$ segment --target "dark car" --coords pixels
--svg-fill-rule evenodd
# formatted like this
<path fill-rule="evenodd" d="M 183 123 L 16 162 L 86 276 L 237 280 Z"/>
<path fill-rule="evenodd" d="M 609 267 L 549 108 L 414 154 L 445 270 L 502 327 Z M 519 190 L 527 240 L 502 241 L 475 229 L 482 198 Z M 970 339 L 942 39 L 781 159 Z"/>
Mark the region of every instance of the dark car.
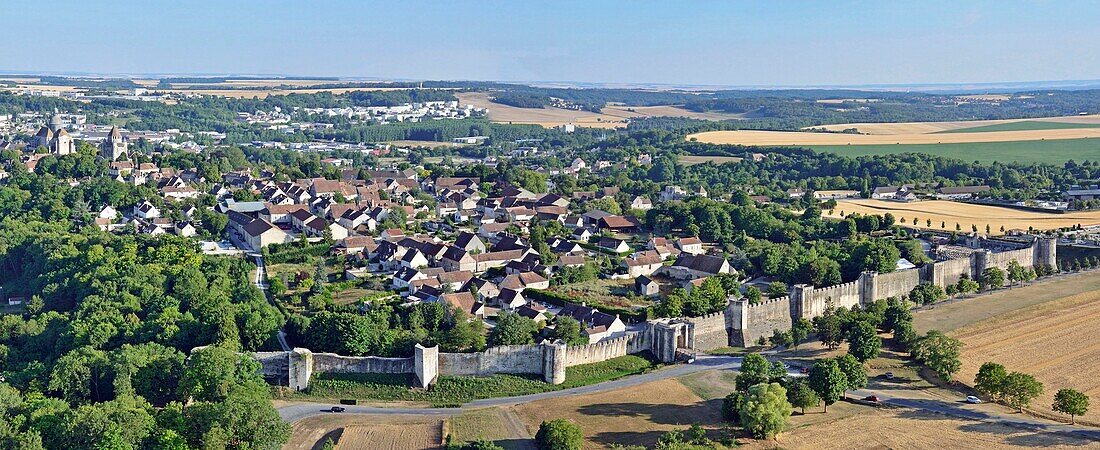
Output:
<path fill-rule="evenodd" d="M 806 374 L 809 372 L 809 368 L 807 367 L 801 367 L 800 369 L 800 373 L 805 374 Z"/>
<path fill-rule="evenodd" d="M 872 395 L 864 398 L 863 401 L 874 403 L 881 403 L 880 399 L 876 395 Z"/>
<path fill-rule="evenodd" d="M 345 407 L 335 406 L 334 406 L 330 408 L 330 412 L 337 413 L 343 412 L 347 409 Z"/>

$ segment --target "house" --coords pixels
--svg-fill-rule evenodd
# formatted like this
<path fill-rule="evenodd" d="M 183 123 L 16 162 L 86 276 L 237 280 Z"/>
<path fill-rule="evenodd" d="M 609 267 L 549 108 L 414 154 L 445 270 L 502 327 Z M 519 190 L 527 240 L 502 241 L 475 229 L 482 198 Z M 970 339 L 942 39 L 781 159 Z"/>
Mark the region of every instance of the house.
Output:
<path fill-rule="evenodd" d="M 977 186 L 968 186 L 942 187 L 937 190 L 936 196 L 938 199 L 951 200 L 956 200 L 971 199 L 976 195 L 984 192 L 988 192 L 991 188 L 985 185 L 981 185 Z"/>
<path fill-rule="evenodd" d="M 470 253 L 461 247 L 452 245 L 447 248 L 440 261 L 440 265 L 448 272 L 461 271 L 475 271 L 477 268 L 477 261 Z"/>
<path fill-rule="evenodd" d="M 560 268 L 567 267 L 580 267 L 585 265 L 586 261 L 583 255 L 571 255 L 567 254 L 559 257 L 556 265 Z"/>
<path fill-rule="evenodd" d="M 608 215 L 597 220 L 597 227 L 600 229 L 606 229 L 618 232 L 635 232 L 640 228 L 640 224 L 632 217 L 626 217 L 614 215 Z"/>
<path fill-rule="evenodd" d="M 378 243 L 372 237 L 366 236 L 350 236 L 337 240 L 334 245 L 334 253 L 339 254 L 353 254 L 361 252 L 373 253 L 378 247 Z"/>
<path fill-rule="evenodd" d="M 494 298 L 499 294 L 500 290 L 497 285 L 482 278 L 474 277 L 460 290 L 477 294 L 479 299 Z"/>
<path fill-rule="evenodd" d="M 422 251 L 415 248 L 411 248 L 406 250 L 404 254 L 398 259 L 398 263 L 402 266 L 408 268 L 414 268 L 414 269 L 426 267 L 429 265 L 429 261 Z"/>
<path fill-rule="evenodd" d="M 545 323 L 547 320 L 546 314 L 547 308 L 536 303 L 527 303 L 515 309 L 515 312 L 521 316 L 531 319 L 539 324 Z"/>
<path fill-rule="evenodd" d="M 688 237 L 684 238 L 681 238 L 676 241 L 676 248 L 680 250 L 682 253 L 686 253 L 694 255 L 699 255 L 704 253 L 702 242 L 698 237 Z"/>
<path fill-rule="evenodd" d="M 534 272 L 525 272 L 506 276 L 498 285 L 502 289 L 512 289 L 518 291 L 522 291 L 527 288 L 540 289 L 545 289 L 549 288 L 549 281 L 544 277 Z"/>
<path fill-rule="evenodd" d="M 917 197 L 911 186 L 907 185 L 901 186 L 893 186 L 877 187 L 872 191 L 871 198 L 874 199 L 882 199 L 904 201 L 908 201 L 915 200 Z"/>
<path fill-rule="evenodd" d="M 401 238 L 405 237 L 404 231 L 399 229 L 392 228 L 381 231 L 381 238 L 385 240 L 392 241 L 400 240 Z"/>
<path fill-rule="evenodd" d="M 822 190 L 820 191 L 814 191 L 813 197 L 818 200 L 834 200 L 839 199 L 860 198 L 860 192 L 856 190 Z"/>
<path fill-rule="evenodd" d="M 648 252 L 635 253 L 627 258 L 623 259 L 622 264 L 626 269 L 629 276 L 634 277 L 647 276 L 652 274 L 662 266 L 663 259 L 655 252 L 650 251 Z"/>
<path fill-rule="evenodd" d="M 635 294 L 642 296 L 653 296 L 659 294 L 660 284 L 648 277 L 643 275 L 636 278 L 635 281 Z"/>
<path fill-rule="evenodd" d="M 512 311 L 528 303 L 522 295 L 521 291 L 508 288 L 501 288 L 500 291 L 496 297 L 496 301 L 502 309 Z"/>
<path fill-rule="evenodd" d="M 571 239 L 578 241 L 587 241 L 591 238 L 592 232 L 588 229 L 583 227 L 579 227 L 574 229 L 570 236 Z"/>
<path fill-rule="evenodd" d="M 193 236 L 197 234 L 197 229 L 189 222 L 184 221 L 180 222 L 176 222 L 174 225 L 174 233 L 179 236 L 188 237 Z"/>
<path fill-rule="evenodd" d="M 734 270 L 726 259 L 721 257 L 709 255 L 693 255 L 684 253 L 679 256 L 672 266 L 666 267 L 664 272 L 670 277 L 683 280 L 701 278 L 721 274 L 735 274 Z"/>
<path fill-rule="evenodd" d="M 647 210 L 652 209 L 653 205 L 651 201 L 648 198 L 640 196 L 635 196 L 632 200 L 630 205 L 631 209 L 643 210 Z"/>
<path fill-rule="evenodd" d="M 469 292 L 460 292 L 454 293 L 444 294 L 438 297 L 439 301 L 446 303 L 454 307 L 455 309 L 460 310 L 474 317 L 483 319 L 485 316 L 485 305 L 477 299 Z"/>
<path fill-rule="evenodd" d="M 786 190 L 786 194 L 787 194 L 789 198 L 794 199 L 802 198 L 805 194 L 805 190 L 798 188 L 791 188 Z"/>
<path fill-rule="evenodd" d="M 454 246 L 461 248 L 469 252 L 486 252 L 487 248 L 484 242 L 475 234 L 464 231 L 462 231 L 457 236 L 455 240 Z"/>
<path fill-rule="evenodd" d="M 147 200 L 145 200 L 133 207 L 133 216 L 143 219 L 150 220 L 160 217 L 160 211 Z"/>
<path fill-rule="evenodd" d="M 394 288 L 399 290 L 403 289 L 407 289 L 411 287 L 412 283 L 418 280 L 423 280 L 428 278 L 426 274 L 416 269 L 405 266 L 401 266 L 393 276 L 392 284 Z"/>
<path fill-rule="evenodd" d="M 285 243 L 293 240 L 292 236 L 264 219 L 257 218 L 232 210 L 228 212 L 228 226 L 233 232 L 240 245 L 252 251 L 260 251 L 263 247 L 275 243 Z"/>
<path fill-rule="evenodd" d="M 558 316 L 569 316 L 581 323 L 589 337 L 589 343 L 595 343 L 619 333 L 625 332 L 626 328 L 625 324 L 621 321 L 617 315 L 613 316 L 609 314 L 601 312 L 594 308 L 588 307 L 584 304 L 579 305 L 573 304 L 569 304 L 559 311 Z"/>
<path fill-rule="evenodd" d="M 601 249 L 616 253 L 622 253 L 630 251 L 629 245 L 624 240 L 608 237 L 601 237 L 595 245 Z"/>
<path fill-rule="evenodd" d="M 118 211 L 109 205 L 105 205 L 98 213 L 97 217 L 105 219 L 112 221 L 116 220 L 118 217 Z"/>

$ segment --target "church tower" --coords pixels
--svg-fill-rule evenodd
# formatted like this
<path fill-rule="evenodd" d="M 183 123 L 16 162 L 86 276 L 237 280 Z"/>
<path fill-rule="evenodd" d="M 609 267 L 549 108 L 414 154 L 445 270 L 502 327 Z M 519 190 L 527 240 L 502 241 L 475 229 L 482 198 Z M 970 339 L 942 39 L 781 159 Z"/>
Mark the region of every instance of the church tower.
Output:
<path fill-rule="evenodd" d="M 105 140 L 100 145 L 100 157 L 111 162 L 117 161 L 121 156 L 128 155 L 127 150 L 128 144 L 122 136 L 117 127 L 113 127 Z"/>

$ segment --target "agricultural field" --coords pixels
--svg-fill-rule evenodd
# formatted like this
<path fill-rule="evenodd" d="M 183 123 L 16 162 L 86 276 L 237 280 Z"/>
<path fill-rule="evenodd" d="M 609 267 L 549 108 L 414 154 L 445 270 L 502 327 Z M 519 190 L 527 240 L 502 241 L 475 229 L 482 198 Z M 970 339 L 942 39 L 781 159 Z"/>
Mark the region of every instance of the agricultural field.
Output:
<path fill-rule="evenodd" d="M 671 105 L 663 106 L 639 106 L 609 105 L 601 110 L 605 114 L 630 118 L 647 117 L 682 117 L 694 119 L 718 121 L 727 120 L 735 120 L 744 118 L 744 114 L 736 114 L 713 111 L 707 112 L 698 112 Z"/>
<path fill-rule="evenodd" d="M 345 415 L 331 414 L 311 417 L 294 423 L 292 436 L 289 442 L 283 446 L 283 450 L 309 450 L 319 448 L 330 438 L 335 445 L 333 449 L 425 450 L 439 448 L 443 438 L 443 418 L 424 416 L 366 415 Z"/>
<path fill-rule="evenodd" d="M 1018 229 L 1027 230 L 1030 226 L 1037 230 L 1048 230 L 1077 225 L 1086 226 L 1100 224 L 1100 211 L 1081 211 L 1062 214 L 1027 211 L 994 206 L 971 204 L 940 200 L 912 202 L 897 202 L 869 199 L 841 200 L 833 211 L 823 211 L 824 217 L 839 218 L 854 213 L 867 215 L 891 213 L 898 220 L 905 219 L 907 226 L 913 226 L 912 219 L 918 218 L 917 227 L 935 229 L 955 230 L 955 223 L 959 224 L 961 232 L 969 233 L 975 225 L 980 232 L 984 233 L 986 225 L 990 226 L 991 234 L 1000 234 L 1001 226 L 1006 230 Z M 926 223 L 930 218 L 932 223 L 930 228 Z"/>
<path fill-rule="evenodd" d="M 712 156 L 690 155 L 683 155 L 679 157 L 679 162 L 683 165 L 688 166 L 710 162 L 717 164 L 734 163 L 740 162 L 743 158 L 739 157 L 721 156 Z"/>
<path fill-rule="evenodd" d="M 1051 409 L 1054 394 L 1060 388 L 1075 388 L 1095 398 L 1100 394 L 1100 379 L 1095 375 L 1100 368 L 1100 339 L 1096 339 L 1096 330 L 1100 328 L 1100 290 L 1090 290 L 1004 314 L 950 332 L 964 343 L 962 356 L 963 366 L 958 378 L 968 384 L 972 383 L 979 366 L 984 362 L 991 361 L 1003 364 L 1010 371 L 1019 371 L 1033 375 L 1045 384 L 1043 393 L 1032 404 L 1031 408 L 1041 413 L 1057 416 Z M 1100 425 L 1100 410 L 1093 408 L 1077 421 Z M 1079 276 L 1079 282 L 1095 284 L 1094 276 Z"/>
<path fill-rule="evenodd" d="M 622 128 L 628 126 L 625 118 L 620 116 L 550 107 L 544 108 L 522 108 L 494 103 L 489 100 L 489 94 L 484 92 L 468 92 L 456 94 L 461 104 L 469 104 L 479 108 L 487 108 L 489 120 L 500 123 L 529 124 L 535 124 L 547 127 L 554 127 L 572 123 L 577 126 L 597 128 Z"/>
<path fill-rule="evenodd" d="M 882 145 L 947 144 L 1005 142 L 1100 138 L 1100 129 L 1093 128 L 1063 128 L 1040 130 L 1024 130 L 967 132 L 962 130 L 952 133 L 865 134 L 788 131 L 771 131 L 743 130 L 702 132 L 689 135 L 687 139 L 695 139 L 702 142 L 718 144 L 736 144 L 750 146 L 845 146 Z"/>
<path fill-rule="evenodd" d="M 515 409 L 518 416 L 533 435 L 542 421 L 563 418 L 569 419 L 580 425 L 585 435 L 586 448 L 599 449 L 615 443 L 634 445 L 653 445 L 662 434 L 675 429 L 683 430 L 695 422 L 713 428 L 721 425 L 720 409 L 721 399 L 707 400 L 700 397 L 674 378 L 621 389 L 594 394 L 542 400 L 519 405 Z"/>
<path fill-rule="evenodd" d="M 1060 164 L 1070 159 L 1100 159 L 1100 114 L 1047 118 L 975 121 L 889 123 L 857 123 L 826 125 L 812 128 L 833 131 L 833 133 L 790 131 L 759 131 L 749 130 L 704 132 L 689 135 L 688 139 L 718 144 L 736 144 L 754 146 L 798 146 L 855 157 L 914 152 L 987 163 L 992 161 Z M 859 133 L 838 133 L 855 128 Z"/>
<path fill-rule="evenodd" d="M 1060 166 L 1070 159 L 1079 161 L 1100 159 L 1100 139 L 1090 138 L 1086 139 L 1076 139 L 1029 141 L 957 143 L 946 144 L 874 145 L 813 145 L 808 147 L 816 151 L 834 153 L 849 157 L 870 156 L 905 153 L 921 153 L 988 164 L 994 162 L 1043 163 Z"/>
<path fill-rule="evenodd" d="M 963 121 L 925 122 L 877 123 L 850 123 L 825 125 L 813 127 L 832 131 L 840 131 L 853 128 L 857 129 L 859 133 L 876 135 L 881 134 L 885 135 L 935 133 L 953 130 L 983 128 L 983 127 L 1021 122 L 1055 122 L 1071 124 L 1080 124 L 1084 127 L 1100 124 L 1100 115 L 1079 115 L 1075 116 L 1066 116 L 1041 118 Z M 1009 128 L 1009 130 L 1016 129 L 1040 129 L 1023 127 L 1025 128 Z"/>

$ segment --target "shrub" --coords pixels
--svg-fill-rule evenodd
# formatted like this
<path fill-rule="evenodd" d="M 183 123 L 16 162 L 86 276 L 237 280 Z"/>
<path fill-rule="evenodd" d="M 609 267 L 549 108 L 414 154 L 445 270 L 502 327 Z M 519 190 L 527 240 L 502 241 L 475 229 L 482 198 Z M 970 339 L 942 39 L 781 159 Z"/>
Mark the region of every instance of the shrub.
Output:
<path fill-rule="evenodd" d="M 536 442 L 540 450 L 581 450 L 583 443 L 583 435 L 579 426 L 565 419 L 554 419 L 556 420 L 542 422 L 535 437 Z"/>

